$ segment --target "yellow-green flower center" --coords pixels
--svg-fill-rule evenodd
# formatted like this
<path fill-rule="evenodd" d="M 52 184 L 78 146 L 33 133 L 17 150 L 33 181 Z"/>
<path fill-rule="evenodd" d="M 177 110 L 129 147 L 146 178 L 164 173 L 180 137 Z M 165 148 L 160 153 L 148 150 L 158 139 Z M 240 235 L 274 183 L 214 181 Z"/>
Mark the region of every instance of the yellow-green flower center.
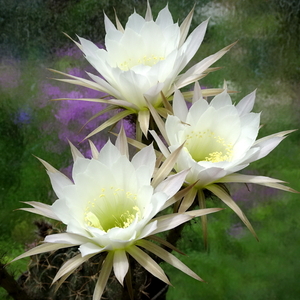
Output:
<path fill-rule="evenodd" d="M 218 135 L 214 132 L 210 130 L 206 130 L 204 131 L 192 131 L 186 135 L 186 139 L 185 146 L 194 160 L 199 161 L 209 161 L 215 163 L 225 161 L 231 161 L 233 154 L 233 147 L 232 143 L 228 143 L 224 138 Z"/>
<path fill-rule="evenodd" d="M 139 208 L 136 204 L 137 195 L 119 188 L 111 187 L 107 189 L 103 187 L 98 197 L 88 202 L 84 212 L 84 221 L 88 226 L 98 228 L 102 230 L 107 232 L 111 229 L 115 227 L 126 228 L 134 222 L 136 218 L 141 218 L 141 212 Z"/>
<path fill-rule="evenodd" d="M 119 64 L 119 68 L 124 71 L 127 71 L 133 67 L 137 65 L 143 65 L 152 66 L 156 64 L 160 61 L 165 60 L 165 57 L 152 54 L 153 55 L 145 55 L 139 58 L 129 58 L 121 63 Z"/>

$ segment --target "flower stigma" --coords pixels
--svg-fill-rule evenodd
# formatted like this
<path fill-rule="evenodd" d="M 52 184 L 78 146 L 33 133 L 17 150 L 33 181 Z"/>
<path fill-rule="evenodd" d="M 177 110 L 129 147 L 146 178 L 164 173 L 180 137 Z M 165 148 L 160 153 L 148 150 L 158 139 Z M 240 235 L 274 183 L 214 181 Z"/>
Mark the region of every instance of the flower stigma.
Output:
<path fill-rule="evenodd" d="M 233 154 L 233 147 L 232 143 L 226 143 L 225 139 L 221 136 L 217 135 L 213 131 L 209 130 L 203 131 L 192 131 L 186 135 L 186 141 L 185 146 L 194 160 L 198 161 L 208 161 L 214 163 L 225 161 L 231 161 Z"/>
<path fill-rule="evenodd" d="M 127 71 L 137 65 L 143 65 L 150 66 L 150 67 L 156 64 L 160 61 L 165 60 L 165 57 L 163 56 L 152 55 L 154 54 L 148 56 L 146 55 L 138 59 L 135 59 L 129 58 L 123 62 L 119 64 L 119 68 L 124 71 Z"/>
<path fill-rule="evenodd" d="M 84 220 L 87 226 L 98 228 L 103 231 L 107 232 L 111 229 L 116 227 L 121 228 L 126 228 L 130 226 L 136 219 L 136 218 L 141 219 L 141 212 L 140 208 L 136 205 L 137 195 L 129 191 L 125 192 L 124 190 L 120 188 L 111 187 L 107 189 L 103 187 L 99 196 L 88 202 L 84 212 Z"/>

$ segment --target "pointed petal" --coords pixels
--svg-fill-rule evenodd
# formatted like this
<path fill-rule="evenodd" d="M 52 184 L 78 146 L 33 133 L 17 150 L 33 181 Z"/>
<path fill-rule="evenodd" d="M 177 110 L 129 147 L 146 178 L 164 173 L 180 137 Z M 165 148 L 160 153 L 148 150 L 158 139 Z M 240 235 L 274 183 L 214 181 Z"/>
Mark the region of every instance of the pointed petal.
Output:
<path fill-rule="evenodd" d="M 256 239 L 258 240 L 258 238 L 251 224 L 247 218 L 239 207 L 230 196 L 226 191 L 219 186 L 214 184 L 210 185 L 205 187 L 210 191 L 220 199 L 229 207 L 235 212 L 247 227 Z"/>
<path fill-rule="evenodd" d="M 90 240 L 88 238 L 81 235 L 66 232 L 64 233 L 60 233 L 47 235 L 45 238 L 45 242 L 50 243 L 55 243 L 53 244 L 59 243 L 64 244 L 68 244 L 72 246 L 75 246 L 80 245 L 85 243 Z"/>
<path fill-rule="evenodd" d="M 259 139 L 255 141 L 254 145 L 256 145 L 268 140 L 275 137 L 284 137 L 288 134 L 292 133 L 293 132 L 297 130 L 286 130 L 288 131 L 284 131 L 273 134 Z"/>
<path fill-rule="evenodd" d="M 22 202 L 24 203 L 32 206 L 34 208 L 22 208 L 18 210 L 21 210 L 26 211 L 38 214 L 52 219 L 60 221 L 60 220 L 56 215 L 51 209 L 51 206 L 40 202 L 31 201 L 29 202 Z"/>
<path fill-rule="evenodd" d="M 147 173 L 147 177 L 146 182 L 149 182 L 150 178 L 151 178 L 154 171 L 155 167 L 156 158 L 154 149 L 152 144 L 150 144 L 150 145 L 143 148 L 138 152 L 135 154 L 131 161 L 132 164 L 135 168 L 137 170 L 141 168 L 145 168 L 142 166 L 147 166 L 147 170 L 149 170 L 144 174 L 146 175 Z"/>
<path fill-rule="evenodd" d="M 180 26 L 180 36 L 179 47 L 181 47 L 185 41 L 188 34 L 191 23 L 192 20 L 195 7 L 195 4 L 194 6 L 190 12 Z"/>
<path fill-rule="evenodd" d="M 125 250 L 137 261 L 137 262 L 153 275 L 161 280 L 166 283 L 170 285 L 170 283 L 167 277 L 161 267 L 147 254 L 137 247 L 136 246 L 132 246 Z"/>
<path fill-rule="evenodd" d="M 70 149 L 71 147 L 71 152 L 73 159 L 74 163 L 78 158 L 84 158 L 84 157 L 78 149 L 69 141 Z"/>
<path fill-rule="evenodd" d="M 205 215 L 212 213 L 213 213 L 223 210 L 223 208 L 208 208 L 204 209 L 201 209 L 189 211 L 185 212 L 184 214 L 194 217 L 197 217 Z"/>
<path fill-rule="evenodd" d="M 222 49 L 216 53 L 207 57 L 189 69 L 183 74 L 179 76 L 177 82 L 176 80 L 175 84 L 178 89 L 183 87 L 198 80 L 196 76 L 194 75 L 199 75 L 203 73 L 207 68 L 219 59 L 226 53 L 236 44 L 234 43 Z"/>
<path fill-rule="evenodd" d="M 105 29 L 106 33 L 111 30 L 116 30 L 116 27 L 115 26 L 111 21 L 106 15 L 105 13 L 104 16 L 104 21 Z"/>
<path fill-rule="evenodd" d="M 170 202 L 170 205 L 176 202 L 177 202 L 174 206 L 174 207 L 173 211 L 176 212 L 178 211 L 179 205 L 180 204 L 179 201 L 180 200 L 188 194 L 194 187 L 197 183 L 197 180 L 195 183 L 191 184 L 177 192 L 176 195 L 167 201 L 163 208 L 170 206 L 168 205 L 169 203 L 167 202 Z"/>
<path fill-rule="evenodd" d="M 45 243 L 33 248 L 26 252 L 20 255 L 11 261 L 10 263 L 17 260 L 30 256 L 46 252 L 59 250 L 59 249 L 71 247 L 73 245 L 69 244 L 51 243 Z"/>
<path fill-rule="evenodd" d="M 99 132 L 112 125 L 113 125 L 119 121 L 132 113 L 131 111 L 125 110 L 124 110 L 110 118 L 110 119 L 106 121 L 94 130 L 89 134 L 86 136 L 84 140 L 89 138 Z"/>
<path fill-rule="evenodd" d="M 173 107 L 174 115 L 178 117 L 181 121 L 185 122 L 187 117 L 188 111 L 188 109 L 184 98 L 183 97 L 182 93 L 178 90 L 176 90 L 174 94 L 173 103 Z"/>
<path fill-rule="evenodd" d="M 58 81 L 65 82 L 66 82 L 77 85 L 82 86 L 96 90 L 103 92 L 105 92 L 105 90 L 100 86 L 96 83 L 92 81 L 79 77 L 71 75 L 66 73 L 51 69 L 49 69 L 50 71 L 69 77 L 74 79 L 62 79 L 52 78 Z"/>
<path fill-rule="evenodd" d="M 150 132 L 157 144 L 159 148 L 159 149 L 164 156 L 167 157 L 171 154 L 170 153 L 168 149 L 157 134 L 154 130 L 150 130 L 149 132 Z"/>
<path fill-rule="evenodd" d="M 158 107 L 157 110 L 159 114 L 166 118 L 168 114 L 173 114 L 173 110 L 172 106 L 168 100 L 165 96 L 163 92 L 161 92 L 161 94 L 163 105 L 165 107 Z"/>
<path fill-rule="evenodd" d="M 284 181 L 264 176 L 247 175 L 243 174 L 234 173 L 229 175 L 228 175 L 218 180 L 218 182 L 222 182 L 227 183 L 225 182 L 231 183 L 229 182 L 242 183 L 250 183 L 257 184 L 286 191 L 295 193 L 299 192 L 287 186 L 281 184 L 281 183 L 285 183 Z"/>
<path fill-rule="evenodd" d="M 174 251 L 175 251 L 181 254 L 182 255 L 187 255 L 181 251 L 174 246 L 172 244 L 165 240 L 155 235 L 151 235 L 153 236 L 148 236 L 147 239 L 150 239 L 163 245 Z"/>
<path fill-rule="evenodd" d="M 68 276 L 83 263 L 92 257 L 93 255 L 82 257 L 81 254 L 78 254 L 65 262 L 56 274 L 52 282 L 52 284 L 56 282 L 59 279 L 67 274 L 68 274 Z M 67 278 L 66 276 L 65 279 Z M 57 286 L 56 289 L 58 288 Z"/>
<path fill-rule="evenodd" d="M 48 176 L 49 176 L 53 189 L 55 192 L 58 198 L 63 197 L 63 193 L 62 191 L 65 186 L 68 186 L 73 184 L 73 182 L 66 176 L 50 165 L 50 164 L 43 160 L 39 158 L 37 159 L 46 167 Z M 56 219 L 56 218 L 57 217 L 53 218 Z"/>
<path fill-rule="evenodd" d="M 94 159 L 98 159 L 99 154 L 98 150 L 95 145 L 91 140 L 88 140 L 91 150 L 92 156 Z"/>
<path fill-rule="evenodd" d="M 236 108 L 238 111 L 240 116 L 242 116 L 246 114 L 251 112 L 254 106 L 256 94 L 256 90 L 254 90 L 254 91 L 246 96 L 241 100 L 239 102 L 236 106 Z"/>
<path fill-rule="evenodd" d="M 118 99 L 120 99 L 122 96 L 120 92 L 112 86 L 106 81 L 100 77 L 88 72 L 86 72 L 89 77 L 97 84 L 99 89 L 105 93 L 106 93 Z"/>
<path fill-rule="evenodd" d="M 127 139 L 125 131 L 122 123 L 120 131 L 117 137 L 115 145 L 119 150 L 121 154 L 121 155 L 125 155 L 128 159 L 129 157 L 129 153 Z"/>
<path fill-rule="evenodd" d="M 127 273 L 129 268 L 129 264 L 127 256 L 125 251 L 123 250 L 116 250 L 114 254 L 113 267 L 115 276 L 123 287 L 123 284 L 124 278 Z"/>
<path fill-rule="evenodd" d="M 194 216 L 184 213 L 185 214 L 175 213 L 173 214 L 165 215 L 155 218 L 152 220 L 153 222 L 157 221 L 156 227 L 151 233 L 151 235 L 161 232 L 163 232 L 174 228 L 180 225 L 181 224 L 186 222 L 192 219 L 193 217 Z M 150 225 L 152 223 L 151 221 Z"/>
<path fill-rule="evenodd" d="M 124 29 L 118 18 L 115 8 L 114 10 L 115 14 L 115 18 L 117 27 L 118 30 L 124 33 Z"/>
<path fill-rule="evenodd" d="M 113 256 L 114 256 L 113 252 L 109 252 L 102 266 L 99 277 L 98 278 L 93 295 L 93 300 L 100 300 L 103 293 L 109 277 L 112 269 L 113 263 Z"/>
<path fill-rule="evenodd" d="M 204 216 L 201 216 L 202 229 L 203 233 L 204 247 L 207 251 L 208 247 L 208 236 L 207 219 L 207 215 L 202 215 Z M 200 209 L 205 209 L 206 207 L 206 201 L 204 193 L 202 189 L 199 189 L 197 195 L 199 206 Z"/>
<path fill-rule="evenodd" d="M 94 115 L 89 119 L 88 120 L 81 128 L 80 131 L 91 121 L 100 116 L 106 113 L 111 111 L 112 110 L 116 109 L 117 107 L 113 105 L 110 105 L 108 106 L 104 109 L 103 109 L 99 112 Z"/>
<path fill-rule="evenodd" d="M 185 57 L 187 62 L 189 62 L 198 50 L 204 38 L 208 23 L 209 19 L 207 19 L 195 28 L 189 36 L 183 46 L 184 47 L 186 47 Z M 203 72 L 198 72 L 198 74 L 202 73 Z M 186 65 L 182 66 L 185 67 L 185 66 Z"/>
<path fill-rule="evenodd" d="M 194 188 L 190 190 L 184 197 L 178 211 L 179 212 L 181 213 L 186 211 L 190 208 L 194 201 L 197 194 L 197 190 L 198 189 Z"/>
<path fill-rule="evenodd" d="M 154 176 L 152 181 L 152 185 L 154 188 L 158 186 L 158 184 L 168 176 L 173 168 L 181 151 L 183 147 L 183 145 L 182 145 L 175 150 L 175 151 L 170 154 L 157 171 Z"/>
<path fill-rule="evenodd" d="M 196 279 L 196 280 L 203 281 L 200 277 L 184 264 L 177 258 L 173 255 L 167 251 L 156 245 L 146 240 L 139 240 L 136 244 L 140 246 L 151 252 L 165 261 L 188 275 Z"/>
<path fill-rule="evenodd" d="M 145 17 L 145 21 L 150 22 L 148 21 L 153 21 L 153 18 L 151 8 L 149 2 L 149 0 L 147 0 L 147 9 Z"/>
<path fill-rule="evenodd" d="M 147 135 L 149 126 L 150 114 L 149 110 L 142 110 L 138 112 L 138 121 L 141 129 L 146 138 L 147 138 Z"/>
<path fill-rule="evenodd" d="M 155 122 L 158 127 L 159 130 L 164 139 L 168 142 L 168 139 L 165 128 L 165 125 L 163 121 L 155 109 L 150 102 L 146 99 L 145 100 L 147 103 L 148 107 Z"/>
<path fill-rule="evenodd" d="M 199 82 L 197 81 L 196 80 L 194 87 L 194 91 L 192 100 L 192 104 L 193 104 L 197 101 L 203 98 L 202 95 L 202 93 Z"/>
<path fill-rule="evenodd" d="M 156 187 L 155 192 L 157 192 L 161 191 L 168 195 L 169 197 L 170 198 L 175 195 L 175 194 L 182 186 L 184 182 L 186 175 L 188 174 L 189 170 L 185 170 L 170 176 L 166 179 L 163 181 Z"/>

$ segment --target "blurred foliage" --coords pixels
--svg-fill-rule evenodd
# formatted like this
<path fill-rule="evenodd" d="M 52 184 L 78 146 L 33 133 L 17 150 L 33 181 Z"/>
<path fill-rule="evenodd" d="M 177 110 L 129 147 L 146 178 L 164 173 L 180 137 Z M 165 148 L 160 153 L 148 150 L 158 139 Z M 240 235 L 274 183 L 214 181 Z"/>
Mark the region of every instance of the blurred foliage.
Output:
<path fill-rule="evenodd" d="M 215 214 L 209 229 L 210 243 L 210 249 L 208 253 L 201 249 L 201 244 L 195 248 L 201 232 L 199 223 L 194 224 L 184 232 L 187 242 L 180 247 L 189 255 L 186 257 L 180 256 L 181 260 L 198 273 L 206 281 L 201 283 L 187 277 L 183 278 L 181 273 L 167 265 L 165 267 L 174 286 L 169 289 L 168 300 L 180 299 L 185 300 L 195 299 L 226 300 L 238 300 L 242 299 L 249 300 L 263 300 L 267 299 L 282 300 L 298 299 L 300 291 L 297 274 L 300 266 L 298 257 L 299 249 L 298 245 L 300 237 L 299 233 L 300 219 L 300 213 L 298 207 L 298 199 L 284 195 L 284 199 L 272 203 L 268 202 L 253 209 L 250 217 L 256 228 L 260 241 L 256 241 L 246 229 L 240 223 L 239 234 L 232 235 L 232 227 L 228 221 L 231 214 L 225 211 Z M 183 285 L 185 288 L 177 288 Z"/>
<path fill-rule="evenodd" d="M 103 10 L 107 14 L 109 18 L 114 19 L 114 8 L 122 7 L 122 14 L 119 15 L 119 19 L 124 22 L 134 9 L 134 8 L 145 7 L 146 0 L 139 1 L 109 0 L 91 0 L 87 1 L 73 0 L 0 0 L 0 24 L 1 32 L 0 41 L 2 54 L 10 53 L 14 56 L 24 58 L 34 58 L 51 54 L 57 49 L 71 42 L 63 34 L 63 32 L 68 33 L 71 37 L 75 38 L 76 34 L 95 41 L 103 41 L 104 33 Z"/>
<path fill-rule="evenodd" d="M 233 42 L 238 41 L 237 45 L 222 59 L 221 64 L 225 69 L 217 74 L 220 83 L 225 79 L 232 81 L 241 86 L 257 88 L 257 82 L 259 86 L 268 84 L 268 89 L 280 89 L 281 81 L 288 80 L 294 83 L 298 83 L 300 78 L 300 59 L 299 55 L 300 49 L 300 1 L 268 0 L 241 1 L 237 0 L 217 0 L 212 2 L 213 11 L 221 12 L 212 16 L 209 28 L 206 37 L 206 43 L 203 48 L 203 58 L 207 55 L 207 49 L 213 52 Z"/>

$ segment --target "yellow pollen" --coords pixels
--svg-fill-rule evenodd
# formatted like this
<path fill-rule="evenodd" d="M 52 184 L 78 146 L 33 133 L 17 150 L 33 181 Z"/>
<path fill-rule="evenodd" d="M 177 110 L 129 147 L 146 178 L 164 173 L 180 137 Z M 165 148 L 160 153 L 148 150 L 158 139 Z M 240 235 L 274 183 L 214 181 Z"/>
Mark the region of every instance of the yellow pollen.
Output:
<path fill-rule="evenodd" d="M 156 64 L 160 61 L 165 60 L 165 57 L 163 56 L 158 56 L 153 54 L 151 55 L 145 55 L 140 58 L 136 59 L 132 59 L 130 58 L 119 64 L 119 68 L 124 71 L 127 71 L 133 67 L 137 65 L 143 65 L 152 66 Z"/>
<path fill-rule="evenodd" d="M 83 213 L 84 213 L 84 221 L 86 225 L 91 227 L 98 228 L 102 230 L 107 232 L 111 229 L 115 227 L 126 228 L 132 224 L 137 217 L 140 219 L 142 214 L 140 209 L 136 204 L 137 195 L 129 191 L 125 192 L 123 189 L 110 186 L 107 190 L 104 188 L 101 189 L 101 194 L 93 200 L 88 201 Z"/>
<path fill-rule="evenodd" d="M 209 161 L 215 163 L 225 161 L 231 161 L 233 154 L 233 147 L 232 143 L 226 143 L 225 139 L 221 137 L 216 135 L 213 131 L 209 130 L 203 131 L 192 131 L 186 135 L 186 141 L 185 145 L 189 152 L 192 157 L 197 161 Z"/>
<path fill-rule="evenodd" d="M 88 226 L 94 227 L 103 230 L 103 229 L 99 221 L 99 220 L 94 213 L 90 212 L 89 212 L 84 215 L 86 215 L 85 218 L 86 223 L 87 221 Z"/>

